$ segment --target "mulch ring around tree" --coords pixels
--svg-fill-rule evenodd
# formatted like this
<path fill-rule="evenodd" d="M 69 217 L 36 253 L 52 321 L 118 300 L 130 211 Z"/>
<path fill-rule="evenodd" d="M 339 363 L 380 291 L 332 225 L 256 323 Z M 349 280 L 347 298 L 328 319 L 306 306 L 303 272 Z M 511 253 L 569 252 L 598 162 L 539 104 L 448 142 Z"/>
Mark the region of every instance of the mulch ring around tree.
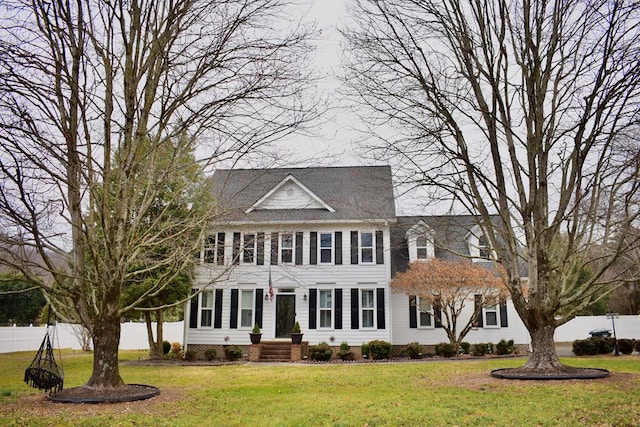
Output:
<path fill-rule="evenodd" d="M 61 403 L 111 403 L 130 402 L 149 399 L 160 394 L 160 390 L 154 386 L 137 384 L 127 384 L 121 387 L 115 388 L 99 389 L 83 386 L 64 389 L 62 391 L 50 394 L 46 397 L 51 401 Z"/>
<path fill-rule="evenodd" d="M 543 370 L 534 370 L 522 368 L 510 368 L 496 369 L 491 371 L 491 376 L 500 379 L 529 380 L 572 380 L 595 379 L 607 377 L 611 374 L 607 369 L 593 368 L 583 368 L 562 366 L 562 369 L 545 371 Z"/>

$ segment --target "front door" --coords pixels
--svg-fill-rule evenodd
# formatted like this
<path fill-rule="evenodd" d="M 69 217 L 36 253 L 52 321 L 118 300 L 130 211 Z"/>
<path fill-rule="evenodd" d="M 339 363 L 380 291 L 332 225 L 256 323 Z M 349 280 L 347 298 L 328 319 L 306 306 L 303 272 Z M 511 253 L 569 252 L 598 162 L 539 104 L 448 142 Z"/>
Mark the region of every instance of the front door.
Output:
<path fill-rule="evenodd" d="M 276 296 L 276 338 L 289 338 L 295 322 L 295 294 L 286 294 L 278 293 Z"/>

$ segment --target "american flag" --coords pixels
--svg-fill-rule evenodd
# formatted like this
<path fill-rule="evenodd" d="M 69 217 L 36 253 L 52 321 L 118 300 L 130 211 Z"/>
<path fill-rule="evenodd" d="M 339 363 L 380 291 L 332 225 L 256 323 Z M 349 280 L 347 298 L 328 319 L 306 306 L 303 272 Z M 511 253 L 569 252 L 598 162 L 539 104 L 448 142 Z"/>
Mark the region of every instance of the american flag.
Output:
<path fill-rule="evenodd" d="M 270 301 L 273 301 L 274 293 L 272 282 L 271 271 L 269 267 L 269 277 L 268 281 L 269 289 L 269 295 Z"/>

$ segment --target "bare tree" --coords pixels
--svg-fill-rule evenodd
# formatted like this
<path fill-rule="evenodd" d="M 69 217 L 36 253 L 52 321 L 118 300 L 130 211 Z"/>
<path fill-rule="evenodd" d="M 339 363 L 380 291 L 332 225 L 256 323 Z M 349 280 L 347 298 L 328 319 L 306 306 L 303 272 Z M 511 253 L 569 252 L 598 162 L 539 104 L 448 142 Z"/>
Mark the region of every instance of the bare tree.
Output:
<path fill-rule="evenodd" d="M 637 2 L 557 0 L 553 1 L 459 0 L 424 1 L 412 0 L 357 0 L 352 15 L 356 23 L 344 32 L 349 44 L 351 57 L 347 82 L 376 139 L 374 148 L 378 155 L 395 159 L 406 183 L 430 189 L 433 197 L 478 216 L 481 226 L 506 273 L 505 281 L 517 310 L 531 335 L 533 351 L 524 370 L 563 370 L 552 343 L 555 328 L 572 317 L 572 313 L 602 295 L 601 287 L 616 283 L 616 278 L 604 274 L 614 261 L 638 243 L 636 239 L 622 238 L 638 216 L 638 142 L 634 127 L 638 122 L 640 11 Z M 575 279 L 584 259 L 593 275 L 583 283 Z M 521 279 L 520 262 L 524 258 L 528 268 L 528 280 Z M 573 307 L 562 319 L 554 316 L 561 307 Z M 554 244 L 560 234 L 566 236 L 565 245 Z M 491 214 L 500 215 L 498 224 L 489 220 Z M 594 255 L 594 242 L 600 253 Z"/>
<path fill-rule="evenodd" d="M 174 217 L 171 206 L 189 190 L 189 181 L 167 194 L 165 185 L 182 173 L 182 144 L 171 145 L 185 135 L 196 142 L 201 174 L 223 161 L 228 166 L 243 156 L 255 155 L 269 143 L 296 130 L 312 117 L 313 107 L 306 100 L 307 75 L 302 65 L 308 49 L 306 29 L 281 23 L 289 2 L 269 0 L 85 1 L 14 1 L 2 2 L 0 14 L 0 167 L 4 176 L 0 201 L 0 218 L 5 246 L 35 247 L 56 282 L 52 290 L 60 300 L 72 300 L 79 318 L 92 336 L 94 352 L 93 373 L 85 386 L 96 389 L 116 389 L 124 385 L 117 366 L 121 315 L 162 292 L 180 271 L 188 271 L 200 249 L 204 230 L 215 218 L 211 209 L 191 209 Z M 122 303 L 123 288 L 155 273 L 155 280 L 135 298 Z M 36 282 L 32 266 L 17 255 L 1 260 Z M 57 268 L 50 255 L 67 256 L 70 268 Z M 164 257 L 153 256 L 156 247 L 163 247 Z M 155 204 L 162 193 L 166 209 Z M 167 147 L 175 152 L 166 158 Z"/>
<path fill-rule="evenodd" d="M 391 285 L 392 289 L 397 292 L 402 292 L 418 298 L 415 302 L 420 310 L 427 309 L 426 315 L 434 316 L 434 325 L 440 323 L 451 343 L 457 349 L 466 336 L 476 323 L 477 318 L 482 312 L 483 307 L 496 305 L 500 304 L 500 298 L 506 291 L 499 276 L 485 268 L 467 260 L 449 261 L 432 258 L 426 261 L 417 261 L 412 263 L 407 271 L 398 273 Z M 468 304 L 473 304 L 472 312 L 464 311 Z M 436 313 L 436 309 L 445 316 L 443 322 Z M 462 313 L 469 315 L 466 319 Z"/>

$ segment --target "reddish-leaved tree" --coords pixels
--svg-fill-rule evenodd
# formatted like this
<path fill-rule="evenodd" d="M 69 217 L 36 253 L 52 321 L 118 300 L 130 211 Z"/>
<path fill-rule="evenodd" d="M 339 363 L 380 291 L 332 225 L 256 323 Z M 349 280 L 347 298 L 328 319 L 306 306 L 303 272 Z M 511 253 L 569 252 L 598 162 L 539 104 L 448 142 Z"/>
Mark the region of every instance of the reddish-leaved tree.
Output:
<path fill-rule="evenodd" d="M 422 301 L 432 305 L 432 312 L 439 311 L 442 315 L 442 320 L 436 317 L 435 321 L 440 323 L 450 341 L 457 348 L 474 325 L 482 307 L 496 305 L 506 293 L 506 289 L 497 273 L 467 260 L 448 261 L 432 258 L 426 261 L 417 261 L 412 263 L 407 271 L 397 274 L 391 285 L 394 291 L 414 295 Z M 473 314 L 467 318 L 462 316 L 468 304 L 475 306 Z M 475 301 L 482 301 L 476 305 Z"/>

